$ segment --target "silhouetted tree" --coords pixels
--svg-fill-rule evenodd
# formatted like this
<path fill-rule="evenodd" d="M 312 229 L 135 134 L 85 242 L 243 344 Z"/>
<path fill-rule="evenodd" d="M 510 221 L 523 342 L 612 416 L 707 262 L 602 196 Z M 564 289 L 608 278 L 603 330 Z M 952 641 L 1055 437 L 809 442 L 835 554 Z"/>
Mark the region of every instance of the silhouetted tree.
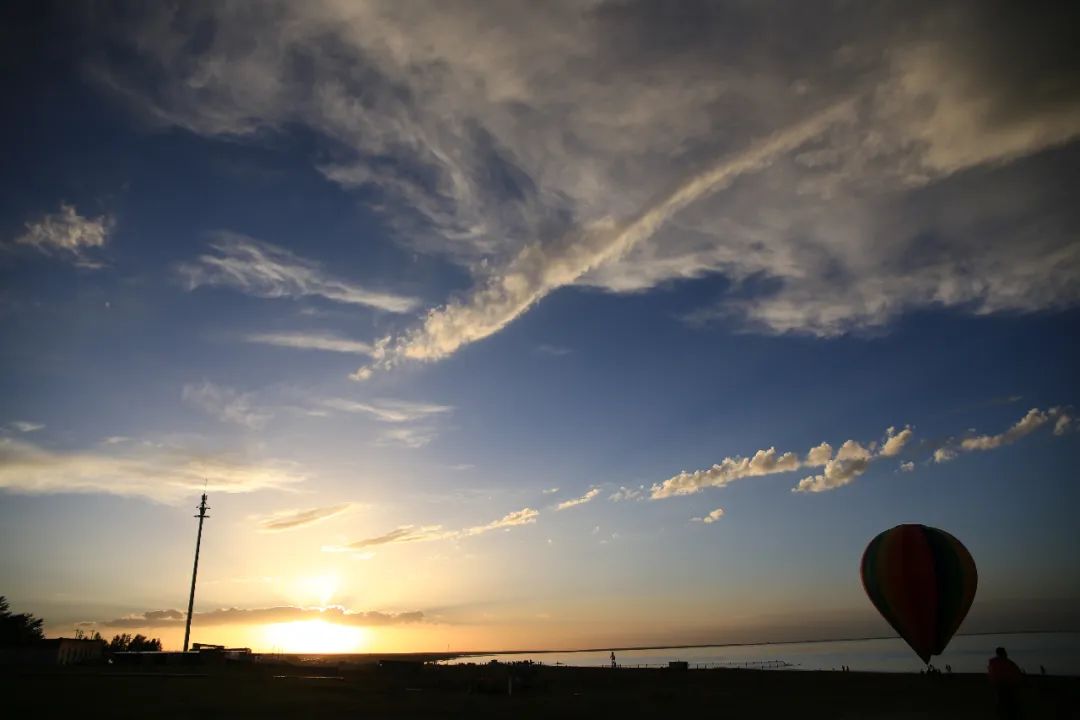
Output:
<path fill-rule="evenodd" d="M 115 635 L 106 647 L 111 652 L 129 652 L 152 651 L 160 651 L 162 646 L 160 639 L 154 638 L 148 638 L 141 634 L 132 635 L 127 633 Z"/>
<path fill-rule="evenodd" d="M 128 650 L 135 651 L 161 651 L 161 643 L 160 639 L 146 637 L 138 633 L 132 640 Z"/>
<path fill-rule="evenodd" d="M 100 632 L 96 631 L 91 634 L 80 628 L 76 628 L 74 634 L 75 639 L 86 640 L 92 640 L 105 642 L 107 647 L 108 643 L 101 635 Z"/>
<path fill-rule="evenodd" d="M 4 596 L 0 596 L 0 646 L 7 645 L 25 645 L 44 639 L 43 620 L 28 613 L 13 614 L 10 610 L 8 602 Z"/>

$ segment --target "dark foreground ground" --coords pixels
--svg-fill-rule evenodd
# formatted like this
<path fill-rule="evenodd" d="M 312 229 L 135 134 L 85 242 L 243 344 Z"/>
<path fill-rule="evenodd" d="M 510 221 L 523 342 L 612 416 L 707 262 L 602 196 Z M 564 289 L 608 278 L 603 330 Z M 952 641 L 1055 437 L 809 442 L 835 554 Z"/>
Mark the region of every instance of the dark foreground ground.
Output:
<path fill-rule="evenodd" d="M 471 666 L 382 669 L 373 666 L 344 669 L 256 665 L 239 667 L 157 668 L 102 667 L 42 669 L 0 668 L 0 718 L 61 717 L 163 718 L 569 718 L 660 718 L 671 717 L 840 719 L 849 718 L 995 718 L 995 701 L 984 677 L 973 675 L 930 676 L 798 671 L 607 669 L 551 667 L 520 668 Z M 1020 694 L 1025 718 L 1079 718 L 1080 678 L 1029 677 Z M 507 695 L 509 673 L 517 675 L 513 695 Z"/>

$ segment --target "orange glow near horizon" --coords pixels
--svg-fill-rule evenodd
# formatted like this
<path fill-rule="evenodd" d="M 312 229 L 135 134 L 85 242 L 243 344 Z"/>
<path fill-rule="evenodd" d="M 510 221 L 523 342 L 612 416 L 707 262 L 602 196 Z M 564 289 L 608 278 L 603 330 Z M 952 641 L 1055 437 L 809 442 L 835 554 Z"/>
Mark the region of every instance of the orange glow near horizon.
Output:
<path fill-rule="evenodd" d="M 369 645 L 370 637 L 369 631 L 364 628 L 340 625 L 318 620 L 307 620 L 292 622 L 271 624 L 263 627 L 263 644 L 267 650 L 290 653 L 355 653 L 364 652 Z"/>

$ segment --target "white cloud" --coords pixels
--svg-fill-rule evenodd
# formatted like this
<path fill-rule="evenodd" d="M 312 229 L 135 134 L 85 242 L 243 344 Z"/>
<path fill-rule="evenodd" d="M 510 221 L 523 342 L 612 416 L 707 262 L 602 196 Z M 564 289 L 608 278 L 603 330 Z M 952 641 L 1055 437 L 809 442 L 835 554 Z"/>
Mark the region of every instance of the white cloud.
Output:
<path fill-rule="evenodd" d="M 897 433 L 893 427 L 888 428 L 886 435 L 886 439 L 882 445 L 879 455 L 885 457 L 892 457 L 900 454 L 913 435 L 913 431 L 910 427 L 906 427 Z"/>
<path fill-rule="evenodd" d="M 933 454 L 933 459 L 935 463 L 942 463 L 950 461 L 957 457 L 957 453 L 954 448 L 946 447 L 936 448 Z"/>
<path fill-rule="evenodd" d="M 259 528 L 262 532 L 278 532 L 311 525 L 343 514 L 355 508 L 356 503 L 341 503 L 335 505 L 302 509 L 294 509 L 279 511 L 255 519 Z"/>
<path fill-rule="evenodd" d="M 703 517 L 697 517 L 691 518 L 692 521 L 697 522 L 702 522 L 706 524 L 711 524 L 718 521 L 720 518 L 724 516 L 725 512 L 723 508 L 716 508 Z"/>
<path fill-rule="evenodd" d="M 371 355 L 373 348 L 369 343 L 345 338 L 329 332 L 280 332 L 276 333 L 253 333 L 243 337 L 246 342 L 289 348 L 324 351 L 363 355 Z"/>
<path fill-rule="evenodd" d="M 529 508 L 523 509 L 511 512 L 499 519 L 484 525 L 476 526 L 460 531 L 462 537 L 469 537 L 486 533 L 494 530 L 507 529 L 535 523 L 539 511 Z"/>
<path fill-rule="evenodd" d="M 257 405 L 252 394 L 239 392 L 230 388 L 205 382 L 186 384 L 182 390 L 182 400 L 223 422 L 235 424 L 254 429 L 261 427 L 272 417 L 272 413 L 267 409 Z"/>
<path fill-rule="evenodd" d="M 543 490 L 542 492 L 545 496 L 546 495 L 554 494 L 558 492 L 560 488 L 556 487 L 551 487 L 553 488 L 548 488 Z"/>
<path fill-rule="evenodd" d="M 30 494 L 75 493 L 100 493 L 145 497 L 159 502 L 174 503 L 202 492 L 205 486 L 208 493 L 245 493 L 263 490 L 285 490 L 304 480 L 304 475 L 293 465 L 276 461 L 252 462 L 221 455 L 146 447 L 124 454 L 103 454 L 91 452 L 54 452 L 26 442 L 0 438 L 0 487 L 9 491 Z"/>
<path fill-rule="evenodd" d="M 960 449 L 964 451 L 983 451 L 993 449 L 1013 443 L 1030 434 L 1051 420 L 1051 415 L 1036 408 L 1033 408 L 1015 424 L 1002 433 L 990 436 L 986 435 L 964 438 L 960 444 Z"/>
<path fill-rule="evenodd" d="M 755 172 L 771 163 L 777 156 L 797 147 L 822 132 L 848 112 L 849 104 L 842 103 L 782 130 L 688 179 L 661 201 L 641 211 L 629 221 L 620 224 L 608 219 L 597 222 L 564 237 L 556 243 L 526 245 L 501 271 L 494 274 L 465 298 L 452 300 L 442 307 L 429 311 L 421 326 L 395 338 L 388 337 L 378 344 L 374 368 L 388 368 L 405 359 L 431 361 L 449 356 L 465 345 L 481 340 L 501 330 L 552 291 L 577 281 L 588 272 L 623 255 L 638 243 L 653 236 L 669 218 L 704 196 L 727 186 L 742 175 Z"/>
<path fill-rule="evenodd" d="M 842 444 L 834 458 L 826 462 L 822 473 L 803 478 L 791 491 L 795 492 L 821 492 L 838 488 L 848 484 L 866 471 L 873 456 L 870 449 L 858 442 L 850 439 Z"/>
<path fill-rule="evenodd" d="M 31 247 L 45 254 L 64 257 L 83 267 L 96 268 L 102 267 L 101 263 L 88 256 L 87 251 L 104 247 L 113 224 L 112 219 L 107 216 L 91 218 L 81 216 L 72 205 L 62 203 L 58 212 L 45 215 L 37 221 L 25 223 L 25 233 L 15 239 L 16 243 Z"/>
<path fill-rule="evenodd" d="M 1055 407 L 1045 411 L 1035 408 L 1030 409 L 1020 420 L 1000 434 L 992 435 L 974 435 L 963 438 L 958 442 L 953 441 L 937 449 L 934 454 L 934 461 L 938 463 L 946 462 L 954 459 L 961 453 L 996 449 L 1016 442 L 1056 419 L 1055 434 L 1061 434 L 1057 430 L 1061 423 L 1060 418 L 1067 417 L 1061 408 Z"/>
<path fill-rule="evenodd" d="M 908 461 L 900 464 L 899 469 L 903 472 L 911 472 L 915 469 L 915 465 L 913 461 Z"/>
<path fill-rule="evenodd" d="M 869 455 L 863 456 L 853 456 L 842 458 L 838 455 L 835 459 L 831 460 L 825 465 L 823 473 L 802 478 L 792 492 L 822 492 L 838 488 L 848 484 L 865 472 L 869 465 L 870 459 Z"/>
<path fill-rule="evenodd" d="M 509 513 L 501 518 L 486 524 L 455 530 L 445 530 L 442 525 L 417 526 L 413 525 L 401 526 L 382 535 L 371 537 L 342 546 L 324 546 L 323 550 L 327 552 L 344 552 L 363 551 L 369 548 L 383 545 L 434 541 L 439 540 L 457 540 L 480 535 L 499 530 L 505 530 L 526 525 L 534 524 L 540 512 L 530 508 L 524 508 Z"/>
<path fill-rule="evenodd" d="M 870 460 L 872 456 L 871 450 L 854 440 L 847 440 L 841 446 L 836 455 L 836 460 Z"/>
<path fill-rule="evenodd" d="M 1071 416 L 1062 412 L 1057 418 L 1053 429 L 1054 435 L 1059 436 L 1066 434 L 1074 424 Z"/>
<path fill-rule="evenodd" d="M 38 431 L 45 428 L 45 424 L 28 421 L 19 420 L 9 423 L 9 427 L 21 433 L 29 433 Z"/>
<path fill-rule="evenodd" d="M 327 408 L 341 412 L 367 414 L 382 422 L 395 423 L 404 423 L 427 419 L 431 417 L 448 413 L 454 409 L 452 406 L 387 399 L 378 399 L 367 402 L 354 401 L 342 398 L 329 398 L 321 401 L 321 405 Z"/>
<path fill-rule="evenodd" d="M 685 471 L 651 487 L 651 496 L 654 500 L 696 493 L 707 488 L 720 488 L 740 479 L 786 473 L 809 467 L 824 467 L 822 474 L 805 477 L 793 490 L 799 492 L 817 492 L 836 488 L 849 483 L 865 471 L 874 457 L 871 448 L 849 439 L 842 444 L 833 458 L 833 446 L 825 442 L 810 449 L 802 460 L 795 452 L 778 453 L 775 447 L 758 451 L 751 457 L 734 456 L 726 458 L 709 469 L 690 472 Z"/>
<path fill-rule="evenodd" d="M 259 7 L 212 3 L 178 14 L 164 7 L 102 21 L 139 61 L 93 67 L 93 77 L 155 121 L 209 136 L 261 138 L 269 131 L 301 127 L 333 144 L 333 161 L 317 153 L 323 175 L 371 200 L 410 249 L 447 255 L 474 275 L 475 290 L 431 312 L 421 327 L 394 336 L 382 361 L 403 357 L 436 358 L 496 332 L 553 289 L 572 281 L 622 293 L 713 273 L 724 274 L 738 291 L 696 316 L 720 317 L 752 330 L 831 336 L 881 326 L 910 309 L 946 307 L 979 314 L 1065 307 L 1079 302 L 1080 249 L 1073 240 L 1070 185 L 1043 151 L 1073 140 L 1080 132 L 1080 105 L 1071 80 L 1077 73 L 1068 26 L 1058 15 L 976 3 L 961 6 L 864 4 L 846 14 L 791 10 L 791 21 L 777 24 L 772 6 L 755 4 L 706 12 L 666 13 L 650 3 L 560 3 L 441 4 L 435 9 L 396 3 L 343 3 L 326 0 Z M 787 126 L 852 97 L 851 113 L 726 185 L 692 192 L 685 203 L 655 203 L 718 158 L 738 158 L 760 133 Z M 658 208 L 657 225 L 622 243 L 618 233 L 649 213 Z M 747 52 L 745 38 L 774 37 L 769 53 Z M 766 279 L 771 290 L 751 292 L 754 279 Z"/>
<path fill-rule="evenodd" d="M 422 448 L 429 444 L 439 435 L 434 429 L 426 427 L 419 427 L 401 426 L 384 429 L 379 432 L 375 441 L 377 445 L 390 446 L 399 446 L 414 449 Z"/>
<path fill-rule="evenodd" d="M 750 458 L 738 456 L 728 457 L 708 469 L 691 472 L 685 471 L 651 487 L 651 498 L 655 500 L 681 495 L 694 494 L 706 488 L 718 488 L 740 479 L 794 471 L 803 466 L 796 453 L 788 452 L 779 455 L 774 446 L 766 450 L 759 450 Z"/>
<path fill-rule="evenodd" d="M 547 344 L 541 344 L 536 347 L 536 352 L 541 354 L 553 356 L 562 356 L 570 354 L 574 351 L 565 347 Z"/>
<path fill-rule="evenodd" d="M 646 491 L 643 485 L 636 488 L 628 488 L 624 486 L 620 486 L 618 490 L 608 497 L 610 501 L 617 502 L 643 500 L 646 496 Z"/>
<path fill-rule="evenodd" d="M 823 466 L 832 458 L 833 450 L 832 446 L 826 442 L 820 443 L 820 445 L 810 449 L 807 454 L 804 464 L 807 466 Z"/>
<path fill-rule="evenodd" d="M 571 499 L 558 503 L 555 508 L 558 512 L 569 508 L 581 505 L 589 502 L 600 494 L 600 490 L 597 488 L 592 488 L 583 495 L 577 498 Z"/>
<path fill-rule="evenodd" d="M 335 278 L 328 274 L 316 263 L 299 257 L 285 249 L 237 233 L 219 232 L 210 245 L 214 252 L 202 255 L 194 263 L 183 263 L 176 268 L 189 290 L 204 286 L 218 286 L 229 287 L 250 295 L 267 298 L 297 298 L 317 296 L 340 303 L 364 305 L 396 313 L 408 312 L 416 307 L 419 302 L 414 298 L 372 291 L 355 284 Z"/>

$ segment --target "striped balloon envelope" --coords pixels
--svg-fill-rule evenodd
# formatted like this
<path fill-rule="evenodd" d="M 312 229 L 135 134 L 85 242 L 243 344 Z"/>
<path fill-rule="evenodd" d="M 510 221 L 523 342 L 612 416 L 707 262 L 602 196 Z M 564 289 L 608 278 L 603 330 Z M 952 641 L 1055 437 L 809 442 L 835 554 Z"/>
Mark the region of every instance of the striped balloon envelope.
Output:
<path fill-rule="evenodd" d="M 885 619 L 927 664 L 931 656 L 941 654 L 969 611 L 975 596 L 977 585 L 977 570 L 973 559 L 968 551 L 955 537 L 944 531 L 918 524 L 903 524 L 881 533 L 870 542 L 863 555 L 861 566 L 862 583 L 871 601 Z"/>

